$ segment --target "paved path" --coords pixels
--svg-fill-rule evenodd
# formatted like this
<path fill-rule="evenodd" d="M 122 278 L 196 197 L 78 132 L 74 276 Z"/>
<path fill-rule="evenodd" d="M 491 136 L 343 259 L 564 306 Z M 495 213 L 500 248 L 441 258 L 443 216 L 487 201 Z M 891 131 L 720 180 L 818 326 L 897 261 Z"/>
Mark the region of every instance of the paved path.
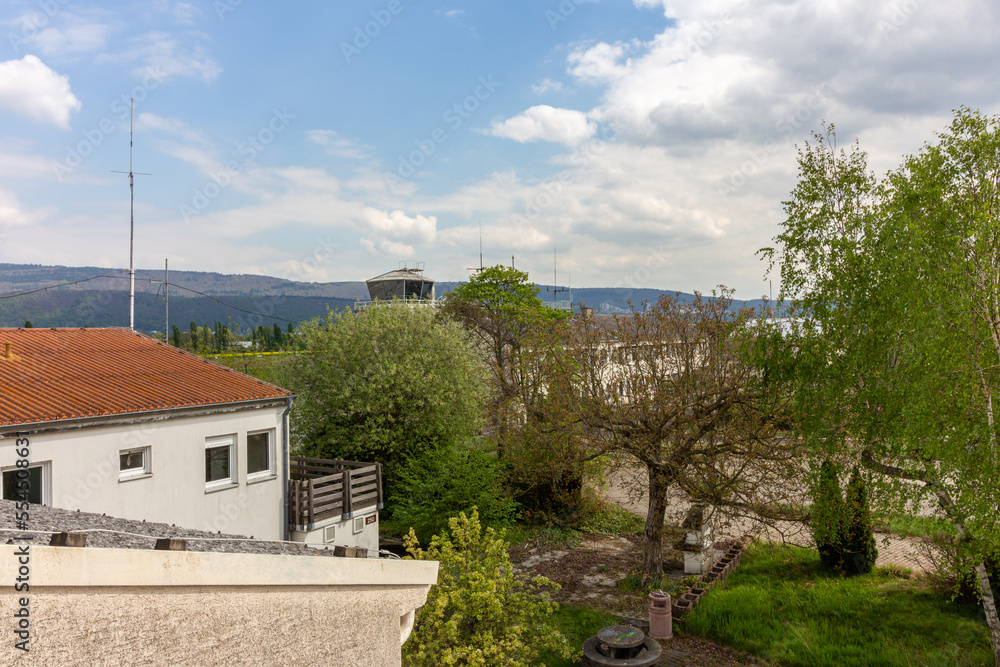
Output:
<path fill-rule="evenodd" d="M 746 518 L 719 521 L 715 527 L 715 536 L 717 540 L 736 538 L 749 534 L 776 542 L 783 542 L 804 547 L 813 547 L 811 530 L 803 524 L 795 522 L 778 522 L 776 526 L 765 526 Z M 894 537 L 890 535 L 877 533 L 876 538 L 879 553 L 876 566 L 894 565 L 911 569 L 916 573 L 929 571 L 933 568 L 927 546 L 919 539 Z M 608 475 L 607 488 L 598 490 L 610 501 L 644 518 L 648 510 L 648 494 L 637 489 L 630 491 L 625 489 L 630 479 L 634 479 L 637 471 L 633 469 L 622 469 Z M 668 502 L 668 522 L 677 525 L 682 521 L 691 504 L 681 492 L 672 489 Z M 925 508 L 919 513 L 930 514 L 929 510 Z"/>

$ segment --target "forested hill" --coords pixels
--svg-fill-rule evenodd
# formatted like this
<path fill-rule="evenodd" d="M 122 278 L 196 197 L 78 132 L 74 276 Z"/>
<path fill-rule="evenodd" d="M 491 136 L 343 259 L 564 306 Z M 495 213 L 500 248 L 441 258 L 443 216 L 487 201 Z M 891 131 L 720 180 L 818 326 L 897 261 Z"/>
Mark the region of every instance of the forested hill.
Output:
<path fill-rule="evenodd" d="M 193 320 L 199 325 L 213 326 L 216 321 L 244 330 L 251 326 L 279 324 L 284 329 L 288 322 L 302 322 L 348 306 L 358 299 L 368 299 L 364 281 L 317 283 L 297 282 L 269 276 L 170 270 L 169 320 L 186 331 Z M 128 270 L 106 268 L 0 264 L 0 327 L 22 326 L 27 321 L 38 327 L 128 326 Z M 144 332 L 163 331 L 165 307 L 162 284 L 163 268 L 136 270 L 136 328 Z M 637 309 L 644 302 L 654 303 L 664 290 L 617 288 L 573 288 L 572 295 L 573 304 L 582 303 L 604 313 L 627 313 L 629 299 Z M 458 282 L 437 282 L 438 297 L 456 287 Z M 62 283 L 74 284 L 15 297 L 10 296 Z M 547 285 L 539 285 L 542 301 L 551 301 L 552 294 Z M 558 292 L 559 299 L 571 298 L 568 292 Z M 749 301 L 746 305 L 759 305 L 760 301 Z"/>

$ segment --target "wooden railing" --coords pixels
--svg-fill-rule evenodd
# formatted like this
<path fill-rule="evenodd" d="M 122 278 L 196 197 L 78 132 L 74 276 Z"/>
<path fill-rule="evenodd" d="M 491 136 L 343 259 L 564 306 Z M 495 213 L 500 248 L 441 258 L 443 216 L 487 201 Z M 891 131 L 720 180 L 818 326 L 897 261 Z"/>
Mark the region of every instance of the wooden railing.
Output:
<path fill-rule="evenodd" d="M 290 522 L 291 526 L 308 526 L 328 518 L 337 517 L 343 520 L 351 519 L 356 511 L 374 506 L 380 509 L 384 506 L 381 477 L 381 464 L 340 460 L 319 459 L 300 456 L 295 456 L 290 459 L 289 502 Z"/>

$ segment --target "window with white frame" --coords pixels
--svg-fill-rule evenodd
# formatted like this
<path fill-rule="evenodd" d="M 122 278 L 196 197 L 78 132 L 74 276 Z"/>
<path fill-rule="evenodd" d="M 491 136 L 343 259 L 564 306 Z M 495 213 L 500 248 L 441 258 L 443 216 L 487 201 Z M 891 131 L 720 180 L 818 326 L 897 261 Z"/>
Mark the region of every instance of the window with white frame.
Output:
<path fill-rule="evenodd" d="M 125 479 L 142 475 L 146 475 L 151 472 L 150 461 L 150 447 L 146 447 L 134 448 L 120 451 L 119 457 L 120 465 L 120 478 Z"/>
<path fill-rule="evenodd" d="M 273 449 L 274 430 L 247 433 L 247 451 L 246 455 L 248 479 L 271 476 L 275 473 Z"/>
<path fill-rule="evenodd" d="M 224 486 L 236 483 L 235 435 L 206 438 L 205 459 L 205 480 L 208 487 Z"/>

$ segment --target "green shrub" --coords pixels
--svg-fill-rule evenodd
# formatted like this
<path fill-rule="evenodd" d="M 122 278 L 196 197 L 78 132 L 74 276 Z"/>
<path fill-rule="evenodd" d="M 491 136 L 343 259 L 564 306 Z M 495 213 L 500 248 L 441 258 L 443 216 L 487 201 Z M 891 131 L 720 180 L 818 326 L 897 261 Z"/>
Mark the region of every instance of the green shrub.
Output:
<path fill-rule="evenodd" d="M 431 536 L 440 533 L 448 527 L 449 518 L 477 506 L 482 523 L 499 527 L 517 519 L 519 512 L 518 506 L 504 487 L 505 473 L 504 464 L 488 453 L 466 447 L 426 453 L 402 466 L 399 471 L 399 480 L 390 495 L 391 516 L 389 527 L 398 527 L 403 534 L 411 527 L 425 543 Z"/>
<path fill-rule="evenodd" d="M 845 504 L 846 514 L 844 544 L 844 568 L 848 574 L 864 574 L 870 572 L 874 566 L 878 555 L 874 534 L 872 516 L 865 485 L 857 466 L 855 466 L 848 484 Z"/>
<path fill-rule="evenodd" d="M 470 517 L 462 514 L 449 520 L 449 532 L 433 537 L 427 551 L 421 550 L 412 530 L 406 540 L 407 550 L 415 560 L 435 560 L 439 562 L 438 583 L 431 588 L 426 603 L 418 612 L 414 631 L 402 650 L 404 667 L 460 666 L 465 667 L 524 667 L 539 665 L 539 654 L 547 649 L 557 656 L 568 658 L 579 655 L 555 626 L 551 617 L 559 606 L 550 600 L 550 593 L 558 589 L 558 585 L 543 577 L 536 577 L 527 582 L 515 575 L 502 534 L 491 528 L 482 529 L 477 510 L 473 509 Z"/>
<path fill-rule="evenodd" d="M 819 479 L 813 491 L 813 504 L 811 514 L 811 526 L 813 535 L 821 560 L 826 567 L 834 569 L 841 569 L 844 561 L 844 538 L 846 531 L 846 513 L 836 469 L 833 463 L 826 459 L 821 466 Z"/>

